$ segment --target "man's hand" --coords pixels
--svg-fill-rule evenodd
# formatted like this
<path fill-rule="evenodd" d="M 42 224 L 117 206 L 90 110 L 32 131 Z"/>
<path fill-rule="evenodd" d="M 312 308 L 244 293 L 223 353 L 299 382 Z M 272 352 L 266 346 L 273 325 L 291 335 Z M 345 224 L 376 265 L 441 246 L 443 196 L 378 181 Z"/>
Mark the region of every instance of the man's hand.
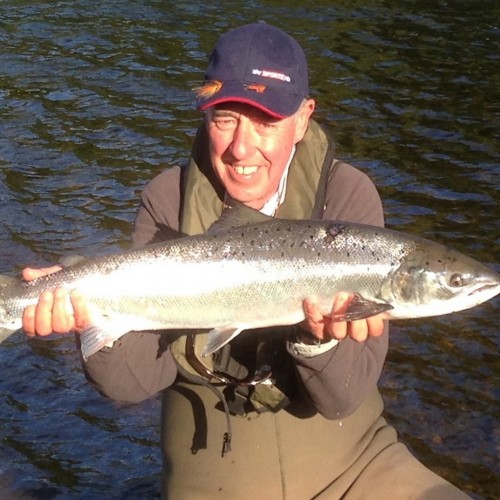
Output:
<path fill-rule="evenodd" d="M 366 319 L 347 322 L 332 322 L 329 316 L 323 316 L 317 303 L 312 298 L 304 300 L 303 304 L 306 320 L 301 323 L 301 327 L 317 339 L 321 341 L 327 341 L 331 339 L 336 339 L 340 340 L 348 336 L 359 342 L 365 341 L 369 336 L 378 337 L 384 332 L 384 323 L 381 315 L 372 316 Z M 344 312 L 347 308 L 352 297 L 349 293 L 340 293 L 335 297 L 332 310 L 332 315 Z"/>
<path fill-rule="evenodd" d="M 45 336 L 55 333 L 65 333 L 73 331 L 81 331 L 92 324 L 90 312 L 88 304 L 85 298 L 76 290 L 72 291 L 70 295 L 65 289 L 58 288 L 54 290 L 47 290 L 42 293 L 37 304 L 26 308 L 23 314 L 23 329 L 28 336 Z M 47 268 L 36 269 L 28 268 L 24 269 L 22 273 L 23 278 L 28 281 L 59 271 L 61 269 L 58 265 Z"/>

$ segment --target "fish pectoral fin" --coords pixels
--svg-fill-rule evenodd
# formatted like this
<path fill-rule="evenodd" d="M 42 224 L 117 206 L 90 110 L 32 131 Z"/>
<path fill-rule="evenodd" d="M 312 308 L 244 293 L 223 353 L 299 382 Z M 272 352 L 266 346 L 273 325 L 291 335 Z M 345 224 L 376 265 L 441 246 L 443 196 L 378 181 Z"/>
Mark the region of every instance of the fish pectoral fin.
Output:
<path fill-rule="evenodd" d="M 393 309 L 392 305 L 385 303 L 380 303 L 369 300 L 357 294 L 355 294 L 350 301 L 346 310 L 337 314 L 331 316 L 331 320 L 335 322 L 346 321 L 351 321 L 363 319 L 370 317 L 389 310 Z"/>
<path fill-rule="evenodd" d="M 235 327 L 231 326 L 229 327 L 215 328 L 209 332 L 207 343 L 202 352 L 202 356 L 205 357 L 212 354 L 221 348 L 235 338 L 243 329 L 242 327 Z"/>

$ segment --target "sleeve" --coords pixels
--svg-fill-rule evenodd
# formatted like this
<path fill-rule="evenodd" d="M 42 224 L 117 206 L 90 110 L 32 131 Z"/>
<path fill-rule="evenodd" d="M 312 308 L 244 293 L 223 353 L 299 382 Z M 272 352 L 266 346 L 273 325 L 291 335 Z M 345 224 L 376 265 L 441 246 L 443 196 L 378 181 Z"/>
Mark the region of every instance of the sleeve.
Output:
<path fill-rule="evenodd" d="M 138 402 L 152 396 L 173 383 L 177 373 L 175 362 L 168 348 L 164 349 L 166 333 L 140 332 L 130 332 L 119 339 L 112 347 L 103 349 L 89 357 L 87 361 L 82 361 L 86 377 L 102 394 L 115 400 L 130 402 Z M 138 247 L 172 238 L 178 236 L 180 201 L 180 167 L 173 167 L 156 176 L 144 189 L 141 196 L 141 203 L 134 227 L 133 238 L 133 246 Z"/>
<path fill-rule="evenodd" d="M 181 171 L 180 167 L 172 167 L 155 177 L 145 188 L 141 194 L 141 203 L 136 217 L 132 239 L 134 247 L 140 247 L 149 244 L 164 241 L 172 238 L 178 235 L 179 224 Z"/>
<path fill-rule="evenodd" d="M 144 400 L 171 385 L 175 380 L 177 373 L 175 362 L 169 350 L 162 350 L 161 334 L 150 332 L 131 332 L 120 338 L 111 348 L 105 348 L 89 357 L 88 361 L 83 363 L 84 373 L 89 382 L 102 394 L 114 400 L 135 403 Z"/>
<path fill-rule="evenodd" d="M 335 419 L 344 418 L 353 413 L 366 397 L 377 386 L 388 349 L 388 323 L 386 322 L 384 333 L 379 337 L 370 337 L 364 342 L 357 342 L 349 337 L 339 342 L 330 349 L 315 356 L 302 356 L 289 350 L 296 363 L 299 375 L 317 410 L 326 418 Z M 383 226 L 383 212 L 381 200 L 375 187 L 367 175 L 345 163 L 340 162 L 328 184 L 323 219 L 338 220 Z"/>
<path fill-rule="evenodd" d="M 323 219 L 334 220 L 340 220 L 383 227 L 384 223 L 383 206 L 377 190 L 370 178 L 364 173 L 357 169 L 341 161 L 335 160 L 337 164 L 333 174 L 329 181 L 327 186 Z"/>

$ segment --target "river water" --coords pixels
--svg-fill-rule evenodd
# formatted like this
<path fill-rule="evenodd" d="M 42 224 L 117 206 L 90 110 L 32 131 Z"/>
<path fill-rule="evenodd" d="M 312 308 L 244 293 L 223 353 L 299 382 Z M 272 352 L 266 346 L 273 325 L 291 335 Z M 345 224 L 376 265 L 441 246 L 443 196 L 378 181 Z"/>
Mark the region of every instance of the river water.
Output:
<path fill-rule="evenodd" d="M 46 265 L 71 252 L 89 254 L 126 247 L 141 189 L 154 174 L 185 157 L 200 116 L 194 108 L 192 90 L 201 81 L 209 50 L 219 35 L 232 27 L 261 18 L 280 26 L 298 39 L 310 59 L 312 95 L 318 102 L 317 118 L 330 127 L 338 146 L 338 156 L 357 165 L 371 176 L 382 194 L 388 226 L 447 243 L 499 270 L 500 104 L 499 5 L 489 1 L 313 1 L 280 1 L 175 2 L 167 0 L 58 0 L 4 0 L 0 2 L 0 273 L 16 275 L 24 265 Z M 72 337 L 29 341 L 18 333 L 0 346 L 0 498 L 154 498 L 159 496 L 159 402 L 156 398 L 137 405 L 122 405 L 103 398 L 85 382 Z M 426 464 L 478 499 L 500 498 L 500 380 L 498 312 L 500 301 L 496 298 L 479 307 L 445 317 L 393 324 L 391 346 L 381 383 L 388 417 L 413 452 Z"/>

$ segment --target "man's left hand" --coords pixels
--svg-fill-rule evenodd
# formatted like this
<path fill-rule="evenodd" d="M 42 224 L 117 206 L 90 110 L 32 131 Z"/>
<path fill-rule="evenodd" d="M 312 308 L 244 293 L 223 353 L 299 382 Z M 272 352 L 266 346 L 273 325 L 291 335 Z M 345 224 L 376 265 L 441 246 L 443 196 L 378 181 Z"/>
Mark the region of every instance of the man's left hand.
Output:
<path fill-rule="evenodd" d="M 333 339 L 341 340 L 348 336 L 359 342 L 364 342 L 369 336 L 378 337 L 384 332 L 384 322 L 381 314 L 362 319 L 363 320 L 332 322 L 329 315 L 325 316 L 323 315 L 317 302 L 313 298 L 309 298 L 303 301 L 304 310 L 306 318 L 301 324 L 302 329 L 310 333 L 314 338 L 323 342 Z M 345 312 L 353 295 L 346 293 L 340 293 L 335 296 L 331 315 Z"/>

